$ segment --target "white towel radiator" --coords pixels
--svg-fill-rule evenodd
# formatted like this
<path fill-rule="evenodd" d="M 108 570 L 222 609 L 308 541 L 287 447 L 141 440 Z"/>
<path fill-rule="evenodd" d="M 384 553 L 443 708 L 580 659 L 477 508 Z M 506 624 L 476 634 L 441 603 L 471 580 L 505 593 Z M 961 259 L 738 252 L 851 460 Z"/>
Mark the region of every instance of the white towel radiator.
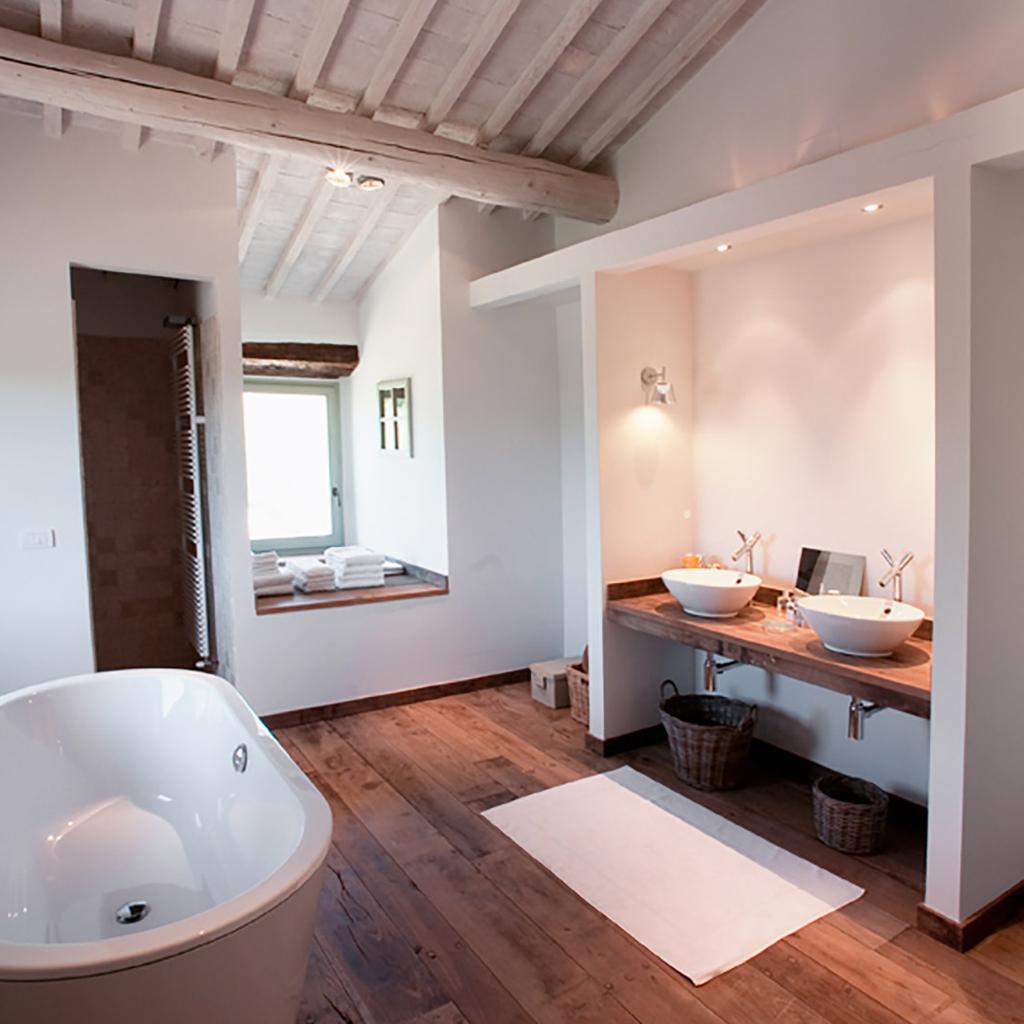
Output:
<path fill-rule="evenodd" d="M 173 360 L 178 466 L 178 481 L 185 594 L 185 621 L 190 641 L 197 655 L 196 667 L 202 669 L 212 668 L 212 654 L 203 501 L 204 437 L 205 421 L 198 411 L 196 356 L 194 326 L 189 323 L 179 329 L 174 343 Z"/>

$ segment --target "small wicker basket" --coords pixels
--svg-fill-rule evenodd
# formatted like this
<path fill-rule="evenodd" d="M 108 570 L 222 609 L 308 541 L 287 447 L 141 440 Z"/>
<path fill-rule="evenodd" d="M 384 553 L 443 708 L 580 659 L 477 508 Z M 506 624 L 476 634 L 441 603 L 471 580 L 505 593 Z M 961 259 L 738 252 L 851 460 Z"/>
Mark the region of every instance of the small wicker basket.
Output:
<path fill-rule="evenodd" d="M 730 698 L 700 694 L 680 695 L 673 681 L 667 679 L 661 686 L 661 719 L 668 737 L 675 773 L 681 780 L 698 789 L 715 790 L 736 788 L 740 784 L 746 765 L 757 714 L 756 707 Z M 669 686 L 673 694 L 665 696 Z"/>
<path fill-rule="evenodd" d="M 830 847 L 848 854 L 869 854 L 879 851 L 883 844 L 887 819 L 888 797 L 885 792 L 873 784 L 864 780 L 833 774 L 820 777 L 813 783 L 813 806 L 815 830 L 819 840 Z"/>
<path fill-rule="evenodd" d="M 589 679 L 582 663 L 566 668 L 571 717 L 585 726 L 589 727 Z"/>

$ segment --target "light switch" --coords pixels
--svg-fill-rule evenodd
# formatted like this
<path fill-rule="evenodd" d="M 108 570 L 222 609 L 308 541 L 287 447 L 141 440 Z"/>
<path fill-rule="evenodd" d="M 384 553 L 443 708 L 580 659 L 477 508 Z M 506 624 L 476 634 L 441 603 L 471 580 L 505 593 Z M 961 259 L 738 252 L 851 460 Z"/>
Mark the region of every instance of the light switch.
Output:
<path fill-rule="evenodd" d="M 23 531 L 20 538 L 20 545 L 23 550 L 34 550 L 49 549 L 55 547 L 56 542 L 54 529 L 46 529 L 44 530 L 33 530 Z"/>

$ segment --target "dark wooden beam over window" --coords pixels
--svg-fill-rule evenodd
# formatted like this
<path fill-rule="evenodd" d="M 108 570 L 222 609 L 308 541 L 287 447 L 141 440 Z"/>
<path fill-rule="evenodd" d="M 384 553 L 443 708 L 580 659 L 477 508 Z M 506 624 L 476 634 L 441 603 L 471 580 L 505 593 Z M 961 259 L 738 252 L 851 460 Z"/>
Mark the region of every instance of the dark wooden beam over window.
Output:
<path fill-rule="evenodd" d="M 290 343 L 243 343 L 243 372 L 247 375 L 297 378 L 336 379 L 349 376 L 359 364 L 359 349 L 356 345 Z"/>

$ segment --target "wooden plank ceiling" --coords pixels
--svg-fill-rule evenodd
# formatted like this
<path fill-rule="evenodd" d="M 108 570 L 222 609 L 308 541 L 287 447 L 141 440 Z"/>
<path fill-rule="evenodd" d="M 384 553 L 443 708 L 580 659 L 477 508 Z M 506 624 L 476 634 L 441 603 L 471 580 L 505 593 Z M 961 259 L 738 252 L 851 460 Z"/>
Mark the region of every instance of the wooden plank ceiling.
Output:
<path fill-rule="evenodd" d="M 0 0 L 0 26 L 76 47 L 149 61 L 182 71 L 498 151 L 539 157 L 576 168 L 597 168 L 738 30 L 764 0 Z M 361 294 L 428 210 L 448 197 L 442 188 L 391 178 L 379 192 L 326 187 L 323 167 L 302 159 L 238 148 L 236 153 L 242 287 L 246 290 L 316 299 L 351 299 Z M 58 138 L 71 124 L 115 129 L 129 151 L 154 138 L 191 144 L 198 159 L 217 159 L 222 147 L 207 138 L 183 138 L 22 100 L 6 99 L 2 102 L 40 115 L 46 134 Z"/>

